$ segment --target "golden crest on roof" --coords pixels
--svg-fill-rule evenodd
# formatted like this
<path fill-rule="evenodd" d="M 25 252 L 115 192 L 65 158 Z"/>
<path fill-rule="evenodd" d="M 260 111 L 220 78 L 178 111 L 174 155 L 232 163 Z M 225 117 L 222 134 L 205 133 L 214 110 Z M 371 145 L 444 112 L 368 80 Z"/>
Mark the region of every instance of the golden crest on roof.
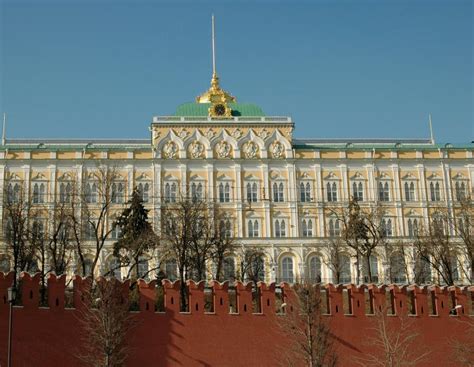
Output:
<path fill-rule="evenodd" d="M 232 102 L 236 102 L 236 98 L 227 92 L 222 89 L 219 84 L 219 78 L 216 71 L 215 50 L 214 16 L 212 16 L 212 60 L 213 72 L 211 80 L 211 86 L 208 91 L 205 92 L 201 95 L 196 98 L 196 103 L 210 103 L 211 105 L 208 110 L 209 116 L 214 117 L 232 117 L 232 111 L 228 104 Z"/>

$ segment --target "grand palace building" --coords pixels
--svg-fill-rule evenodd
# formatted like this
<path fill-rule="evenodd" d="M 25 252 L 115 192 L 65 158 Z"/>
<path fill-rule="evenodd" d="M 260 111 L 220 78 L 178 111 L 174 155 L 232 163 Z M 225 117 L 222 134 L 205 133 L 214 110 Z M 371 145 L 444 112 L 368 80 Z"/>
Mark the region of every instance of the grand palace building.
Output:
<path fill-rule="evenodd" d="M 335 280 L 328 262 L 328 244 L 341 234 L 341 226 L 336 213 L 347 208 L 350 198 L 356 197 L 362 208 L 383 207 L 382 227 L 388 244 L 402 243 L 410 250 L 418 228 L 428 222 L 441 208 L 455 217 L 458 199 L 472 193 L 474 181 L 474 145 L 437 144 L 431 139 L 297 139 L 293 137 L 295 124 L 290 116 L 267 116 L 258 105 L 242 104 L 220 87 L 219 79 L 214 72 L 210 89 L 191 102 L 178 106 L 173 116 L 153 116 L 149 138 L 140 140 L 6 139 L 0 147 L 0 191 L 13 196 L 22 191 L 31 199 L 31 206 L 45 209 L 33 219 L 48 227 L 52 208 L 66 198 L 71 182 L 77 182 L 88 189 L 91 204 L 98 197 L 94 173 L 99 167 L 113 167 L 117 172 L 111 213 L 121 213 L 135 187 L 139 188 L 155 229 L 159 233 L 161 226 L 161 209 L 164 204 L 178 200 L 182 193 L 188 193 L 207 201 L 228 214 L 230 228 L 242 248 L 257 246 L 265 251 L 265 281 L 291 280 L 308 275 L 326 281 Z M 371 259 L 372 272 L 379 281 L 386 281 L 394 261 L 377 249 Z M 163 259 L 157 249 L 141 264 L 144 268 L 161 266 L 163 270 L 172 273 L 173 259 Z M 99 276 L 112 260 L 112 246 L 118 235 L 113 231 L 107 240 L 96 270 Z M 348 249 L 341 281 L 355 281 L 355 258 Z M 3 234 L 0 246 L 0 265 L 4 271 L 10 266 L 11 258 Z M 414 271 L 410 251 L 403 253 L 391 252 L 392 257 L 405 256 L 409 274 Z M 457 275 L 460 284 L 464 281 L 465 274 L 460 271 Z M 111 214 L 106 223 L 111 227 L 115 217 Z M 0 203 L 0 216 L 4 219 L 4 207 Z M 460 268 L 467 259 L 457 259 Z M 401 273 L 398 281 L 403 282 L 405 278 Z M 238 253 L 232 261 L 239 262 Z"/>

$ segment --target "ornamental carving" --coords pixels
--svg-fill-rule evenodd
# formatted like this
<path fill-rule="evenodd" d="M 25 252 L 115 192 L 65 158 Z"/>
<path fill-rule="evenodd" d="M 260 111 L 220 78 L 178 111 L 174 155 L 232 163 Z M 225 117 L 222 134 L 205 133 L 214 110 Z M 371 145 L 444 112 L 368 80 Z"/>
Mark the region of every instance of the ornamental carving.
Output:
<path fill-rule="evenodd" d="M 229 156 L 231 149 L 230 145 L 226 142 L 224 141 L 220 141 L 216 146 L 216 151 L 218 155 L 219 158 L 225 158 L 229 157 Z"/>
<path fill-rule="evenodd" d="M 258 134 L 260 138 L 264 139 L 264 140 L 270 135 L 268 131 L 264 128 L 263 130 L 258 133 L 260 134 Z"/>
<path fill-rule="evenodd" d="M 258 148 L 256 144 L 250 141 L 245 145 L 243 150 L 246 158 L 254 158 L 256 157 L 258 152 Z"/>
<path fill-rule="evenodd" d="M 201 158 L 205 150 L 203 144 L 197 141 L 196 141 L 191 144 L 191 148 L 190 151 L 192 158 Z"/>
<path fill-rule="evenodd" d="M 271 146 L 271 151 L 273 158 L 281 158 L 283 157 L 284 149 L 283 145 L 280 142 L 276 141 Z"/>
<path fill-rule="evenodd" d="M 178 152 L 178 148 L 176 144 L 174 142 L 170 141 L 166 143 L 163 148 L 163 153 L 164 157 L 169 159 L 174 158 L 175 158 Z"/>
<path fill-rule="evenodd" d="M 210 140 L 215 136 L 215 132 L 210 128 L 209 128 L 206 133 L 207 138 Z"/>
<path fill-rule="evenodd" d="M 237 129 L 233 131 L 232 135 L 235 139 L 239 139 L 242 135 L 242 131 L 239 129 Z"/>
<path fill-rule="evenodd" d="M 188 135 L 188 132 L 184 129 L 182 129 L 179 133 L 179 137 L 184 140 Z"/>

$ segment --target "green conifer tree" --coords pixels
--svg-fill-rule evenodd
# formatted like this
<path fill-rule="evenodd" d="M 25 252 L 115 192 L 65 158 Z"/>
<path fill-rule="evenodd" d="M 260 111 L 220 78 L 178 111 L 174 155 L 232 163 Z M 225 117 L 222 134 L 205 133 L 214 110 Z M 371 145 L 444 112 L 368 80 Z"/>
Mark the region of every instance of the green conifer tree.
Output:
<path fill-rule="evenodd" d="M 128 206 L 116 220 L 115 225 L 119 227 L 121 231 L 118 241 L 114 245 L 114 254 L 120 261 L 123 266 L 130 266 L 127 278 L 128 277 L 135 279 L 146 276 L 148 274 L 140 274 L 139 269 L 140 262 L 147 252 L 155 248 L 158 244 L 158 240 L 148 219 L 148 210 L 144 207 L 142 198 L 138 190 L 134 189 Z"/>

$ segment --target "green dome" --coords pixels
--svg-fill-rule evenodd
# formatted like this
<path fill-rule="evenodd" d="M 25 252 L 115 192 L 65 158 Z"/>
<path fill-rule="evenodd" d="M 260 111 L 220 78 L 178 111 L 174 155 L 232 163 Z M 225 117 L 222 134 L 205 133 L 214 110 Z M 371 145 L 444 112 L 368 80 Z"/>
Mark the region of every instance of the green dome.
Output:
<path fill-rule="evenodd" d="M 179 106 L 178 107 L 174 115 L 182 117 L 208 117 L 208 110 L 211 105 L 210 103 L 191 103 L 185 103 Z M 258 106 L 254 104 L 240 103 L 228 103 L 228 105 L 232 111 L 232 116 L 242 116 L 257 117 L 261 117 L 265 116 L 263 110 Z"/>

